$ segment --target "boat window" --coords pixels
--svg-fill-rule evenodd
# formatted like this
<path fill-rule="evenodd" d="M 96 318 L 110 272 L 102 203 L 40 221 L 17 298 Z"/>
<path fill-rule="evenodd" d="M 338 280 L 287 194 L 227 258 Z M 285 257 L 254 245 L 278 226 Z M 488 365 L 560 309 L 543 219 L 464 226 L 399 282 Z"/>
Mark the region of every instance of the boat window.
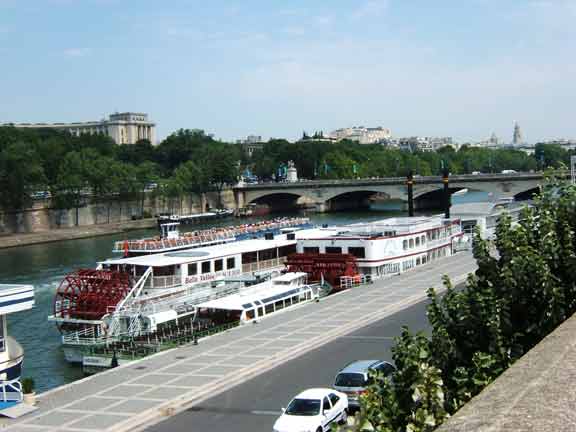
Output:
<path fill-rule="evenodd" d="M 417 237 L 416 240 L 416 245 L 417 247 L 420 246 L 420 237 Z"/>
<path fill-rule="evenodd" d="M 196 275 L 198 270 L 197 263 L 190 263 L 192 264 L 188 264 L 188 274 L 189 276 L 194 275 Z"/>
<path fill-rule="evenodd" d="M 257 262 L 257 252 L 247 252 L 242 254 L 242 264 L 251 264 L 249 263 Z"/>
<path fill-rule="evenodd" d="M 227 258 L 227 269 L 234 269 L 236 266 L 236 261 L 234 257 L 230 257 L 232 258 Z"/>
<path fill-rule="evenodd" d="M 214 270 L 215 272 L 224 270 L 223 269 L 223 259 L 219 259 L 214 261 Z"/>
<path fill-rule="evenodd" d="M 342 252 L 342 248 L 340 247 L 328 247 L 327 245 L 326 249 L 326 253 L 330 253 L 341 254 Z"/>
<path fill-rule="evenodd" d="M 425 244 L 426 238 L 423 234 L 421 237 L 421 244 Z"/>
<path fill-rule="evenodd" d="M 269 249 L 263 250 L 259 252 L 259 260 L 261 261 L 265 261 L 269 260 L 274 259 L 277 257 L 277 250 L 276 248 L 273 248 Z"/>
<path fill-rule="evenodd" d="M 4 326 L 4 322 L 5 318 L 4 315 L 0 315 L 0 352 L 4 352 L 6 348 L 5 347 L 5 343 Z"/>
<path fill-rule="evenodd" d="M 211 262 L 209 261 L 205 261 L 204 263 L 203 261 L 201 265 L 202 269 L 202 274 L 209 273 L 211 270 Z"/>
<path fill-rule="evenodd" d="M 409 240 L 409 248 L 413 248 L 414 246 L 414 239 L 412 238 L 410 239 Z"/>
<path fill-rule="evenodd" d="M 290 255 L 296 253 L 296 244 L 292 244 L 294 245 L 290 245 L 281 247 L 278 249 L 279 257 L 282 257 Z"/>
<path fill-rule="evenodd" d="M 363 247 L 349 247 L 348 249 L 348 253 L 358 258 L 365 258 L 365 248 Z"/>
<path fill-rule="evenodd" d="M 303 251 L 305 252 L 303 253 L 311 253 L 318 254 L 319 252 L 319 247 L 304 247 Z"/>
<path fill-rule="evenodd" d="M 408 244 L 407 240 L 403 240 L 403 249 L 406 250 L 408 245 Z"/>
<path fill-rule="evenodd" d="M 274 312 L 274 304 L 272 303 L 265 305 L 265 310 L 266 314 L 269 314 Z"/>
<path fill-rule="evenodd" d="M 251 320 L 254 319 L 255 315 L 255 313 L 254 309 L 249 309 L 251 310 L 246 311 L 246 318 L 247 320 Z"/>

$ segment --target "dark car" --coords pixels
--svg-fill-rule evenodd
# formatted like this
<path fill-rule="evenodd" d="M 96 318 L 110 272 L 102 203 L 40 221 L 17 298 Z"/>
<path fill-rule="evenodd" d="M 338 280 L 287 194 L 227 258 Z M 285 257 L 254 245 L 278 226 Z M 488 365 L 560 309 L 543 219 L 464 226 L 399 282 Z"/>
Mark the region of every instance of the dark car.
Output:
<path fill-rule="evenodd" d="M 366 392 L 366 388 L 370 383 L 369 372 L 373 371 L 377 373 L 380 372 L 387 376 L 391 374 L 395 371 L 395 367 L 391 364 L 385 361 L 379 360 L 358 360 L 349 364 L 339 371 L 336 376 L 333 388 L 348 395 L 349 405 L 349 409 L 359 409 L 359 395 Z"/>

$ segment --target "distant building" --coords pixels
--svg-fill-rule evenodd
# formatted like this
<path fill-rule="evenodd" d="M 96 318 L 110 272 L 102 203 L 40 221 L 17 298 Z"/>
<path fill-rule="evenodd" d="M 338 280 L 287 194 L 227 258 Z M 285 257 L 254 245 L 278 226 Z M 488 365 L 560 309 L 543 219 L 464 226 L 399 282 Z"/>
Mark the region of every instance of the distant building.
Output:
<path fill-rule="evenodd" d="M 118 144 L 133 144 L 140 140 L 147 140 L 155 145 L 155 123 L 148 120 L 148 114 L 143 113 L 126 112 L 111 114 L 108 120 L 104 119 L 99 121 L 66 123 L 30 123 L 2 124 L 5 126 L 13 126 L 19 128 L 41 128 L 56 129 L 69 132 L 71 134 L 77 136 L 84 134 L 101 134 L 109 136 Z"/>
<path fill-rule="evenodd" d="M 236 140 L 236 144 L 239 144 L 244 152 L 251 158 L 254 151 L 263 149 L 264 145 L 262 138 L 262 136 L 253 135 L 249 135 L 244 139 L 240 139 Z"/>
<path fill-rule="evenodd" d="M 354 127 L 338 129 L 330 133 L 328 137 L 338 140 L 349 139 L 347 140 L 355 141 L 361 144 L 377 144 L 382 142 L 391 137 L 391 129 L 380 127 L 368 127 L 360 126 L 358 127 Z"/>
<path fill-rule="evenodd" d="M 435 151 L 442 147 L 450 145 L 453 146 L 454 144 L 452 137 L 423 137 L 416 136 L 412 137 L 398 138 L 398 146 L 401 150 L 413 152 L 418 151 Z"/>
<path fill-rule="evenodd" d="M 519 125 L 515 121 L 514 126 L 513 137 L 512 142 L 512 146 L 519 146 L 524 143 L 523 142 L 523 138 Z"/>

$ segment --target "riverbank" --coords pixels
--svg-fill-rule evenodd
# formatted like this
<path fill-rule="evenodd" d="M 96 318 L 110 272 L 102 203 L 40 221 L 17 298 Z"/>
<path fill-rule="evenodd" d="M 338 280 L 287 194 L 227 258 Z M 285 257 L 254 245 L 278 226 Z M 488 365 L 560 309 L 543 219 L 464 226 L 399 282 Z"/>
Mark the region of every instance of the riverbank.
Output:
<path fill-rule="evenodd" d="M 94 237 L 120 233 L 132 230 L 151 228 L 155 227 L 157 222 L 155 218 L 149 218 L 145 219 L 108 224 L 82 226 L 67 228 L 62 228 L 55 230 L 49 230 L 31 233 L 26 233 L 8 234 L 0 235 L 0 249 L 12 248 L 22 246 L 45 243 Z"/>

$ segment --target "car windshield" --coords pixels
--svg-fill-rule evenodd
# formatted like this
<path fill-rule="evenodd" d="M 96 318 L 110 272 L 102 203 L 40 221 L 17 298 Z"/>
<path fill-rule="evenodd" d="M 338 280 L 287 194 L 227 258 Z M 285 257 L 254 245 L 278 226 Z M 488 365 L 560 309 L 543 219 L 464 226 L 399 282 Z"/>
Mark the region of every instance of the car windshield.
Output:
<path fill-rule="evenodd" d="M 318 415 L 320 410 L 320 400 L 314 399 L 293 399 L 288 406 L 284 414 L 292 415 L 307 416 L 311 416 Z"/>
<path fill-rule="evenodd" d="M 335 386 L 342 387 L 363 387 L 367 385 L 367 382 L 363 374 L 353 373 L 341 373 L 337 375 L 335 382 Z"/>

